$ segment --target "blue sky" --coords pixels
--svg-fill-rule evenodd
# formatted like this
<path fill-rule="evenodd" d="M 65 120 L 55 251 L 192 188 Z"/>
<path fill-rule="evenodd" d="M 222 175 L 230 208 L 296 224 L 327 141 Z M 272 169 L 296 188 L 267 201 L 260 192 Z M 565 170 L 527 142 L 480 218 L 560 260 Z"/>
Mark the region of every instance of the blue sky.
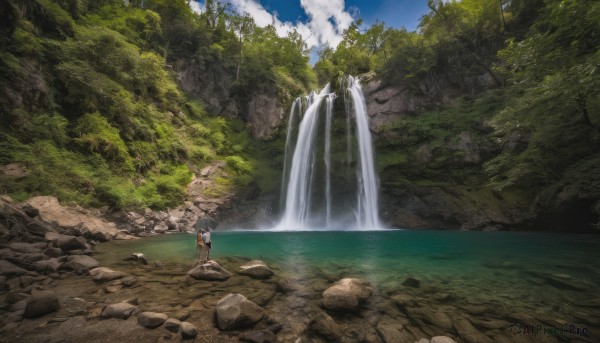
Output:
<path fill-rule="evenodd" d="M 225 0 L 231 4 L 233 9 L 240 13 L 247 13 L 251 15 L 259 27 L 274 24 L 279 34 L 283 36 L 295 29 L 302 35 L 311 48 L 319 49 L 325 46 L 336 47 L 341 40 L 341 33 L 357 18 L 361 18 L 366 26 L 373 24 L 377 20 L 385 22 L 387 26 L 399 28 L 404 27 L 410 30 L 416 30 L 420 18 L 428 11 L 427 0 Z M 201 11 L 204 0 L 191 3 L 192 8 L 197 11 Z"/>
<path fill-rule="evenodd" d="M 360 17 L 367 25 L 371 25 L 377 20 L 385 22 L 387 26 L 399 28 L 404 27 L 410 30 L 415 30 L 422 15 L 428 12 L 427 4 L 427 0 L 346 0 L 345 5 L 347 11 Z M 260 0 L 259 3 L 268 11 L 272 13 L 276 12 L 282 21 L 299 21 L 306 22 L 308 18 L 305 12 L 300 5 L 300 0 L 291 1 L 289 0 Z"/>

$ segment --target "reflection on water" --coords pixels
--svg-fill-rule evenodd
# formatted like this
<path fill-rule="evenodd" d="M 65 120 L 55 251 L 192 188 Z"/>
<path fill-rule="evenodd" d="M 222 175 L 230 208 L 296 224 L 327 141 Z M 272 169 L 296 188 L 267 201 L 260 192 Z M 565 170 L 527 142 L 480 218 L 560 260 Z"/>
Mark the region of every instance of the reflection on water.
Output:
<path fill-rule="evenodd" d="M 559 323 L 573 323 L 598 333 L 600 320 L 600 250 L 600 236 L 581 235 L 488 232 L 401 231 L 379 231 L 375 232 L 214 232 L 212 257 L 218 261 L 235 256 L 263 260 L 285 277 L 308 280 L 324 279 L 328 284 L 342 277 L 358 277 L 368 280 L 381 294 L 391 297 L 401 294 L 410 294 L 433 306 L 444 304 L 456 308 L 463 306 L 484 305 L 487 312 L 506 313 L 505 317 L 517 312 L 523 318 L 546 320 L 547 325 Z M 190 234 L 174 234 L 135 241 L 117 241 L 101 245 L 96 257 L 103 265 L 114 265 L 133 252 L 143 252 L 151 261 L 159 260 L 165 264 L 186 270 L 196 259 L 194 236 Z M 419 289 L 411 289 L 401 284 L 409 275 L 421 280 Z M 570 336 L 563 335 L 561 339 L 576 341 Z M 593 337 L 576 337 L 589 342 Z M 471 307 L 471 315 L 480 316 Z M 407 307 L 406 312 L 411 316 L 411 310 Z M 484 312 L 479 319 L 487 317 Z"/>

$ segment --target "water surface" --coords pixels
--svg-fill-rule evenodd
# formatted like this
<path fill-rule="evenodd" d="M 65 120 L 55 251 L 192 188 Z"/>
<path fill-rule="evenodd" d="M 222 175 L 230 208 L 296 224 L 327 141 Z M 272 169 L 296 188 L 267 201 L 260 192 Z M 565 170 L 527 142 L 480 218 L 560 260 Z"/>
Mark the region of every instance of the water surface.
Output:
<path fill-rule="evenodd" d="M 453 306 L 482 305 L 490 311 L 503 311 L 507 313 L 520 313 L 522 320 L 543 320 L 550 326 L 560 323 L 573 323 L 597 333 L 600 320 L 600 235 L 541 234 L 535 233 L 433 231 L 295 232 L 213 232 L 213 251 L 210 256 L 217 261 L 236 256 L 262 260 L 274 268 L 279 276 L 303 279 L 325 278 L 328 283 L 343 277 L 358 277 L 368 280 L 379 293 L 390 296 L 407 292 L 428 302 L 436 295 L 442 294 L 440 303 Z M 116 263 L 132 252 L 143 252 L 151 261 L 158 260 L 167 265 L 189 268 L 196 256 L 194 234 L 171 234 L 134 241 L 115 241 L 101 246 L 97 258 L 104 264 Z M 417 290 L 402 284 L 410 276 L 419 279 L 421 283 Z M 564 336 L 564 340 L 589 341 L 590 337 Z"/>

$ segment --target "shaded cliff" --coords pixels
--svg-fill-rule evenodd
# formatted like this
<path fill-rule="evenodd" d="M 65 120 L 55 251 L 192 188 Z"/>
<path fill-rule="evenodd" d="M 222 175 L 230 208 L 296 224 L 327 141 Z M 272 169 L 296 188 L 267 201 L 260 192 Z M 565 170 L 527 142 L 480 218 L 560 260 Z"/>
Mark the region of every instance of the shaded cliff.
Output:
<path fill-rule="evenodd" d="M 490 88 L 489 77 L 481 76 L 471 93 L 477 95 L 473 98 L 451 96 L 459 93 L 450 88 L 439 92 L 450 96 L 434 97 L 404 85 L 386 86 L 371 74 L 365 79 L 364 90 L 376 148 L 382 194 L 381 211 L 383 219 L 393 226 L 407 228 L 434 228 L 502 230 L 585 231 L 593 231 L 597 227 L 600 195 L 596 172 L 584 172 L 584 166 L 594 162 L 586 157 L 567 167 L 549 185 L 541 182 L 532 182 L 527 185 L 499 187 L 490 168 L 501 155 L 526 150 L 534 133 L 524 133 L 519 129 L 504 134 L 508 139 L 500 140 L 492 122 L 504 111 L 515 90 Z M 562 143 L 574 146 L 578 144 L 566 141 Z M 580 137 L 580 141 L 586 141 L 588 137 Z M 437 106 L 445 109 L 436 111 Z"/>

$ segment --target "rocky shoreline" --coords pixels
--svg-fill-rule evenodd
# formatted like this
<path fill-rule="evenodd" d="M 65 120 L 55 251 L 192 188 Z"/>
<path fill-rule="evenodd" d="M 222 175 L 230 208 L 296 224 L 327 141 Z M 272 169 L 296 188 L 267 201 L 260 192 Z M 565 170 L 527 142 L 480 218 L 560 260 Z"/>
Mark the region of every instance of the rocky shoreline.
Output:
<path fill-rule="evenodd" d="M 550 316 L 540 319 L 520 311 L 480 304 L 444 292 L 443 285 L 427 284 L 415 277 L 406 277 L 396 281 L 394 288 L 373 284 L 354 276 L 345 268 L 333 274 L 316 269 L 308 271 L 309 278 L 296 278 L 297 271 L 282 269 L 242 257 L 228 257 L 198 265 L 175 265 L 169 262 L 151 261 L 137 254 L 120 258 L 120 262 L 102 266 L 93 256 L 106 240 L 135 239 L 119 229 L 117 225 L 98 225 L 91 229 L 84 225 L 61 225 L 42 220 L 44 212 L 29 204 L 16 204 L 1 198 L 0 203 L 0 342 L 94 342 L 117 341 L 146 342 L 150 341 L 219 342 L 354 342 L 393 343 L 556 342 L 592 342 L 592 337 L 542 336 L 511 335 L 508 329 L 511 323 L 518 322 L 557 327 L 564 323 Z M 575 317 L 590 328 L 595 328 L 593 311 L 588 314 L 581 313 Z M 596 299 L 587 304 L 590 309 L 600 306 Z"/>

